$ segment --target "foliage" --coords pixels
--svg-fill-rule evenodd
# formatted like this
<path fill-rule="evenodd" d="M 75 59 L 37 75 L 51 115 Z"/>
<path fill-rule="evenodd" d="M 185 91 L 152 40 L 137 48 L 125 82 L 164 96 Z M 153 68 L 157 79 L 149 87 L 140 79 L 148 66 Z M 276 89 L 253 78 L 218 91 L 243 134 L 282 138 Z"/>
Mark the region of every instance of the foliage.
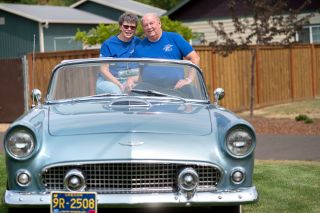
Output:
<path fill-rule="evenodd" d="M 310 18 L 315 14 L 311 14 L 303 16 L 298 16 L 307 5 L 312 2 L 309 0 L 304 0 L 300 7 L 295 9 L 291 8 L 288 8 L 288 0 L 241 0 L 243 1 L 228 0 L 228 6 L 230 10 L 234 31 L 228 32 L 224 29 L 224 24 L 220 22 L 216 25 L 211 19 L 209 22 L 212 27 L 217 34 L 217 39 L 210 44 L 215 47 L 216 51 L 222 55 L 226 56 L 236 49 L 248 49 L 250 45 L 254 44 L 261 45 L 268 45 L 272 44 L 281 45 L 286 45 L 291 44 L 296 33 L 303 26 L 309 23 Z M 250 13 L 249 17 L 240 17 L 237 13 L 237 8 L 240 6 L 236 4 L 242 4 Z M 276 36 L 280 41 L 274 41 Z"/>
<path fill-rule="evenodd" d="M 107 25 L 103 24 L 99 24 L 96 28 L 93 28 L 87 32 L 85 31 L 80 31 L 78 28 L 77 32 L 75 36 L 75 40 L 78 41 L 82 41 L 84 44 L 89 45 L 94 45 L 98 43 L 102 43 L 105 39 L 110 37 L 111 36 L 119 33 L 119 28 L 118 24 L 113 24 Z"/>
<path fill-rule="evenodd" d="M 313 120 L 311 118 L 304 114 L 301 114 L 295 117 L 296 122 L 297 121 L 304 121 L 304 123 L 308 124 L 313 123 Z"/>
<path fill-rule="evenodd" d="M 75 36 L 75 41 L 80 41 L 86 45 L 94 45 L 103 43 L 104 40 L 108 39 L 111 35 L 116 35 L 120 32 L 118 24 L 111 24 L 109 25 L 101 24 L 96 27 L 91 29 L 87 32 L 78 30 Z M 192 32 L 190 28 L 182 24 L 182 22 L 170 20 L 167 16 L 163 16 L 165 17 L 161 17 L 161 22 L 163 30 L 173 32 L 177 32 L 183 36 L 186 40 L 188 40 L 192 38 Z M 141 26 L 139 23 L 136 33 L 137 36 L 142 38 L 143 36 L 143 31 Z"/>
<path fill-rule="evenodd" d="M 155 7 L 161 8 L 166 10 L 170 10 L 171 9 L 181 2 L 183 0 L 160 0 L 162 1 L 156 0 L 136 0 L 136 1 L 146 4 L 151 5 Z"/>
<path fill-rule="evenodd" d="M 187 41 L 191 39 L 192 37 L 192 30 L 188 27 L 187 26 L 182 24 L 182 22 L 178 21 L 173 21 L 168 18 L 168 16 L 163 16 L 162 15 L 161 20 L 162 29 L 166 31 L 172 32 L 176 32 L 183 36 Z"/>
<path fill-rule="evenodd" d="M 288 0 L 243 0 L 239 1 L 233 0 L 228 0 L 228 7 L 230 11 L 233 25 L 233 31 L 227 32 L 224 27 L 224 24 L 220 22 L 216 25 L 213 20 L 209 20 L 209 23 L 216 33 L 217 35 L 217 39 L 209 44 L 215 48 L 215 51 L 224 56 L 228 56 L 232 52 L 237 49 L 250 49 L 250 45 L 255 44 L 255 48 L 251 50 L 252 58 L 251 62 L 250 97 L 250 117 L 253 116 L 254 90 L 254 71 L 259 45 L 270 45 L 275 44 L 288 45 L 292 43 L 295 34 L 305 24 L 309 23 L 309 19 L 315 14 L 312 13 L 308 15 L 298 16 L 307 5 L 311 3 L 311 0 L 304 0 L 300 7 L 294 9 L 292 8 L 288 8 Z M 241 17 L 237 13 L 237 8 L 244 8 L 249 11 L 249 17 Z M 280 41 L 274 41 L 277 36 Z M 236 4 L 241 4 L 240 6 Z"/>

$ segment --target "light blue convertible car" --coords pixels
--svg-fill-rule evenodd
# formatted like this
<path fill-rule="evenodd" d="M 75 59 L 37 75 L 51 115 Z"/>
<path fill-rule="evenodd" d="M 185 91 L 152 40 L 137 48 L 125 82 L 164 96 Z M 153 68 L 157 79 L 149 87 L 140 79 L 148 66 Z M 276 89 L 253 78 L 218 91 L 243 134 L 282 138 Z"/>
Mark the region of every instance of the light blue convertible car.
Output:
<path fill-rule="evenodd" d="M 221 106 L 217 103 L 225 95 L 222 88 L 215 89 L 215 102 L 210 103 L 202 72 L 199 67 L 187 61 L 180 61 L 156 59 L 124 59 L 98 58 L 96 59 L 80 59 L 63 61 L 54 68 L 45 100 L 41 101 L 41 92 L 36 89 L 32 90 L 35 103 L 32 109 L 13 123 L 5 134 L 4 143 L 8 180 L 4 198 L 6 204 L 12 208 L 23 207 L 43 207 L 50 208 L 51 212 L 96 212 L 98 208 L 121 208 L 194 207 L 204 206 L 208 208 L 218 206 L 239 208 L 242 204 L 254 202 L 258 200 L 258 193 L 253 183 L 254 151 L 256 144 L 255 131 L 249 123 Z M 118 70 L 117 79 L 123 84 L 122 93 L 102 92 L 96 93 L 96 79 L 102 76 L 101 69 Z M 127 86 L 129 81 L 134 83 L 131 88 Z M 178 81 L 185 83 L 177 86 Z"/>

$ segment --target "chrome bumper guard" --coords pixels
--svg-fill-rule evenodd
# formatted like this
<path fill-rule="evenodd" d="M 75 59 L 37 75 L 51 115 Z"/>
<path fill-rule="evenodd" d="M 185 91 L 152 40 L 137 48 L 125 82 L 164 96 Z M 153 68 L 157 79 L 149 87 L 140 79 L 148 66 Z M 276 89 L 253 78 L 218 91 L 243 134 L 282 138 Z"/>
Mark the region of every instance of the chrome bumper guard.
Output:
<path fill-rule="evenodd" d="M 98 194 L 98 203 L 99 207 L 130 206 L 134 207 L 147 206 L 154 204 L 158 206 L 186 206 L 184 205 L 193 206 L 210 206 L 230 204 L 241 204 L 254 202 L 258 200 L 258 194 L 255 186 L 249 188 L 245 188 L 234 190 L 207 192 L 203 192 L 195 193 L 193 197 L 188 200 L 185 195 L 181 194 L 165 193 L 143 194 Z M 11 191 L 6 190 L 4 199 L 6 204 L 10 206 L 50 206 L 50 193 L 27 193 Z"/>

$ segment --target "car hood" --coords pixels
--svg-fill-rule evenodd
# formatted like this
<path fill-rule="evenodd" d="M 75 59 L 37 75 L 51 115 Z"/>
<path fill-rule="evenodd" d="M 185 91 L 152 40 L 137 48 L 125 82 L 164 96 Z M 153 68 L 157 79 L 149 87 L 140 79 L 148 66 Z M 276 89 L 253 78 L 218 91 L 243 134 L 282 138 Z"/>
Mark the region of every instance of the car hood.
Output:
<path fill-rule="evenodd" d="M 178 103 L 165 103 L 153 104 L 147 107 L 131 107 L 127 106 L 115 107 L 111 107 L 106 103 L 71 103 L 54 105 L 49 108 L 49 134 L 58 136 L 65 135 L 93 134 L 108 133 L 150 133 L 173 134 L 180 134 L 203 135 L 210 134 L 212 130 L 210 115 L 207 105 L 203 104 L 179 104 Z"/>
<path fill-rule="evenodd" d="M 176 160 L 183 161 L 185 160 L 203 162 L 215 162 L 220 165 L 219 159 L 222 159 L 221 155 L 220 146 L 217 142 L 217 137 L 215 134 L 202 136 L 192 135 L 159 134 L 155 133 L 127 133 L 129 134 L 115 133 L 111 134 L 105 133 L 107 134 L 85 135 L 76 135 L 61 137 L 51 137 L 46 145 L 45 154 L 42 155 L 44 164 L 50 164 L 57 163 L 56 160 L 59 159 L 60 163 L 88 161 L 94 159 L 98 162 L 100 161 L 129 160 Z M 67 140 L 68 145 L 65 144 Z"/>

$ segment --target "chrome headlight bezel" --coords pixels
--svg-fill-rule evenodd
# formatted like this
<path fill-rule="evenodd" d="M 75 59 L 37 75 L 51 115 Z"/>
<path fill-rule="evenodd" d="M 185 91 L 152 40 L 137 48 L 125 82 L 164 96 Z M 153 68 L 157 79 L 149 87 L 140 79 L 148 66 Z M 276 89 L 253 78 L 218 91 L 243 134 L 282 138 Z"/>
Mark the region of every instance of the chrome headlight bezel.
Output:
<path fill-rule="evenodd" d="M 256 144 L 256 140 L 254 132 L 250 128 L 243 126 L 235 126 L 228 131 L 225 138 L 225 148 L 229 154 L 233 157 L 238 158 L 244 158 L 248 156 L 252 153 L 255 148 Z"/>
<path fill-rule="evenodd" d="M 16 128 L 11 130 L 6 136 L 4 146 L 6 151 L 12 158 L 20 160 L 24 160 L 30 158 L 35 151 L 37 142 L 33 132 L 29 129 L 24 127 L 18 127 Z"/>

